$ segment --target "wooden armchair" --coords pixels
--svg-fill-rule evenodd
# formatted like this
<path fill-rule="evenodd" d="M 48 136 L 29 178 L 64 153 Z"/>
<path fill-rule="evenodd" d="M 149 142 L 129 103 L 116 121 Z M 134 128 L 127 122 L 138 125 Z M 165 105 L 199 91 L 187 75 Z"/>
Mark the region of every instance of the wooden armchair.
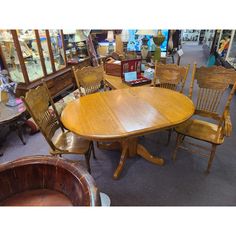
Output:
<path fill-rule="evenodd" d="M 96 67 L 88 66 L 89 67 L 84 67 L 81 69 L 76 69 L 74 66 L 73 69 L 74 77 L 75 77 L 78 88 L 80 92 L 81 96 L 97 92 L 103 87 L 101 86 L 105 86 L 104 79 L 104 68 L 102 63 L 101 65 L 100 65 Z"/>
<path fill-rule="evenodd" d="M 154 77 L 152 85 L 155 86 L 161 87 L 173 90 L 178 91 L 183 94 L 183 91 L 187 77 L 190 65 L 184 66 L 179 66 L 175 64 L 163 64 L 156 62 L 155 65 L 155 70 Z"/>
<path fill-rule="evenodd" d="M 52 155 L 73 154 L 85 155 L 86 164 L 88 171 L 91 172 L 90 165 L 90 157 L 92 152 L 95 159 L 94 151 L 93 142 L 84 139 L 77 136 L 73 133 L 64 129 L 54 103 L 50 95 L 50 93 L 45 83 L 35 89 L 30 89 L 22 99 L 28 111 L 32 117 L 51 148 L 50 152 Z M 53 109 L 49 109 L 49 105 L 50 103 Z"/>
<path fill-rule="evenodd" d="M 189 120 L 175 128 L 177 133 L 176 146 L 173 155 L 173 160 L 175 160 L 178 148 L 188 149 L 182 145 L 184 138 L 186 136 L 206 142 L 211 143 L 210 156 L 207 168 L 207 173 L 209 173 L 215 154 L 217 145 L 223 144 L 225 136 L 230 136 L 232 129 L 230 118 L 230 104 L 236 88 L 236 71 L 232 69 L 227 69 L 220 66 L 219 67 L 215 66 L 207 68 L 205 67 L 196 68 L 196 63 L 193 69 L 193 73 L 190 88 L 189 97 L 192 98 L 193 92 L 194 81 L 196 81 L 198 85 L 197 101 L 195 107 L 195 113 L 199 118 L 194 118 Z M 192 150 L 193 153 L 198 153 L 199 148 L 208 149 L 199 145 L 191 143 L 187 144 L 198 147 L 197 151 Z M 226 91 L 231 83 L 233 86 L 229 95 Z M 203 155 L 209 157 L 208 155 L 202 154 Z M 208 121 L 212 119 L 212 122 Z M 207 119 L 207 121 L 203 119 Z"/>

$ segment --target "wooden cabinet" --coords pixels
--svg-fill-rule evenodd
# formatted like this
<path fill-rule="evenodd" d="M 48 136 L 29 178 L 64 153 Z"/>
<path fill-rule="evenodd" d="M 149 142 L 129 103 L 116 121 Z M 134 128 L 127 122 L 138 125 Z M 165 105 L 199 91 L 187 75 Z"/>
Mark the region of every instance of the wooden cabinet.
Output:
<path fill-rule="evenodd" d="M 48 86 L 53 97 L 55 97 L 65 90 L 73 86 L 74 80 L 70 65 L 67 60 L 65 49 L 63 30 L 52 30 L 0 30 L 0 56 L 5 69 L 7 69 L 12 81 L 18 82 L 17 91 L 17 96 L 24 95 L 26 91 L 39 85 L 42 83 L 42 79 L 46 80 Z M 90 59 L 89 58 L 75 64 L 77 66 L 81 66 L 90 65 Z"/>

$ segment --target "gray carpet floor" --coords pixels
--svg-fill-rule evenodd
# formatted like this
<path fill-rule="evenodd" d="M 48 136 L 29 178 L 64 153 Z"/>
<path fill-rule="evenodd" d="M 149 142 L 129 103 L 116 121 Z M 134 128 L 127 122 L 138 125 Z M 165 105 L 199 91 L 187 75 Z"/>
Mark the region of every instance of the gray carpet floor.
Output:
<path fill-rule="evenodd" d="M 119 161 L 120 152 L 116 151 L 108 151 L 96 149 L 97 160 L 91 159 L 92 174 L 100 191 L 108 194 L 111 199 L 112 206 L 223 206 L 229 206 L 236 205 L 236 186 L 235 182 L 236 176 L 236 114 L 235 110 L 236 106 L 236 95 L 231 103 L 231 117 L 234 129 L 231 137 L 225 139 L 225 143 L 217 148 L 216 158 L 213 163 L 211 173 L 206 176 L 205 171 L 207 164 L 207 159 L 197 155 L 181 150 L 177 153 L 177 159 L 175 163 L 171 160 L 171 156 L 175 141 L 175 134 L 173 134 L 170 145 L 166 147 L 167 135 L 166 131 L 159 132 L 155 134 L 145 136 L 140 138 L 140 142 L 144 144 L 151 153 L 163 157 L 166 161 L 165 165 L 161 167 L 148 162 L 138 156 L 127 160 L 123 171 L 119 180 L 113 180 L 112 175 Z M 26 156 L 41 154 L 48 154 L 49 147 L 40 132 L 32 136 L 25 134 L 27 145 L 23 145 L 15 133 L 11 133 L 1 149 L 5 153 L 0 159 L 0 163 L 2 163 Z M 183 45 L 184 54 L 181 59 L 181 64 L 191 64 L 191 68 L 185 90 L 186 95 L 189 85 L 193 63 L 196 62 L 198 66 L 205 65 L 207 60 L 204 56 L 201 46 L 195 45 Z M 75 155 L 71 155 L 64 158 L 79 159 Z M 86 165 L 81 157 L 81 165 Z"/>

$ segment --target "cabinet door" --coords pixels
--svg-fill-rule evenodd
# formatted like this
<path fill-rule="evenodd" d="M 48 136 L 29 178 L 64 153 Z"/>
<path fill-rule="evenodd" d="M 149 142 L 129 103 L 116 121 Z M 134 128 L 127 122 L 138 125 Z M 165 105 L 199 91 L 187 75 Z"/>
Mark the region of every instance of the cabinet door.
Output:
<path fill-rule="evenodd" d="M 20 65 L 19 59 L 17 54 L 13 40 L 12 34 L 11 34 L 10 30 L 0 30 L 0 44 L 3 58 L 5 62 L 11 78 L 11 80 L 17 82 L 17 83 L 24 82 L 24 79 Z"/>
<path fill-rule="evenodd" d="M 66 64 L 64 51 L 62 39 L 62 35 L 60 30 L 49 30 L 51 45 L 52 50 L 54 59 L 54 62 L 56 70 L 61 70 L 59 69 L 65 68 Z"/>
<path fill-rule="evenodd" d="M 43 77 L 44 75 L 41 62 L 37 43 L 34 30 L 24 29 L 20 30 L 17 30 L 17 33 L 18 39 L 21 49 L 22 54 L 26 68 L 28 74 L 29 80 L 30 81 L 34 81 L 38 79 Z"/>
<path fill-rule="evenodd" d="M 46 35 L 46 31 L 44 30 L 38 30 L 40 39 L 40 42 L 43 54 L 44 61 L 46 69 L 47 74 L 51 74 L 53 72 L 51 60 L 49 50 L 48 43 Z"/>
<path fill-rule="evenodd" d="M 228 62 L 229 63 L 235 68 L 236 68 L 236 31 L 234 30 L 232 34 L 232 39 L 230 44 L 228 53 L 226 59 Z"/>
<path fill-rule="evenodd" d="M 222 30 L 222 32 L 219 40 L 218 47 L 217 51 L 220 56 L 224 59 L 226 58 L 227 53 L 229 46 L 231 38 L 232 30 Z"/>

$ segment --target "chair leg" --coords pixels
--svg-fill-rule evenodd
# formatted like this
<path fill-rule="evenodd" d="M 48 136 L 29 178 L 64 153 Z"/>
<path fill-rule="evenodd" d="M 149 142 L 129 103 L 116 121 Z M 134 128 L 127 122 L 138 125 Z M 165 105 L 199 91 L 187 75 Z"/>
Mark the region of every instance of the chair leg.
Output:
<path fill-rule="evenodd" d="M 169 129 L 168 132 L 168 139 L 166 145 L 167 147 L 169 145 L 171 138 L 172 133 L 172 129 Z"/>
<path fill-rule="evenodd" d="M 89 151 L 85 154 L 86 166 L 88 171 L 91 175 L 90 161 L 90 151 Z"/>
<path fill-rule="evenodd" d="M 21 124 L 16 124 L 17 133 L 20 139 L 25 146 L 26 144 L 26 143 L 24 139 L 23 133 L 23 129 Z"/>
<path fill-rule="evenodd" d="M 210 157 L 208 163 L 208 164 L 206 172 L 209 173 L 210 173 L 210 169 L 215 156 L 216 148 L 217 145 L 216 144 L 212 144 L 212 147 Z"/>
<path fill-rule="evenodd" d="M 172 158 L 174 162 L 176 159 L 177 150 L 180 144 L 181 143 L 184 136 L 178 133 L 177 135 L 175 148 L 173 154 Z"/>

